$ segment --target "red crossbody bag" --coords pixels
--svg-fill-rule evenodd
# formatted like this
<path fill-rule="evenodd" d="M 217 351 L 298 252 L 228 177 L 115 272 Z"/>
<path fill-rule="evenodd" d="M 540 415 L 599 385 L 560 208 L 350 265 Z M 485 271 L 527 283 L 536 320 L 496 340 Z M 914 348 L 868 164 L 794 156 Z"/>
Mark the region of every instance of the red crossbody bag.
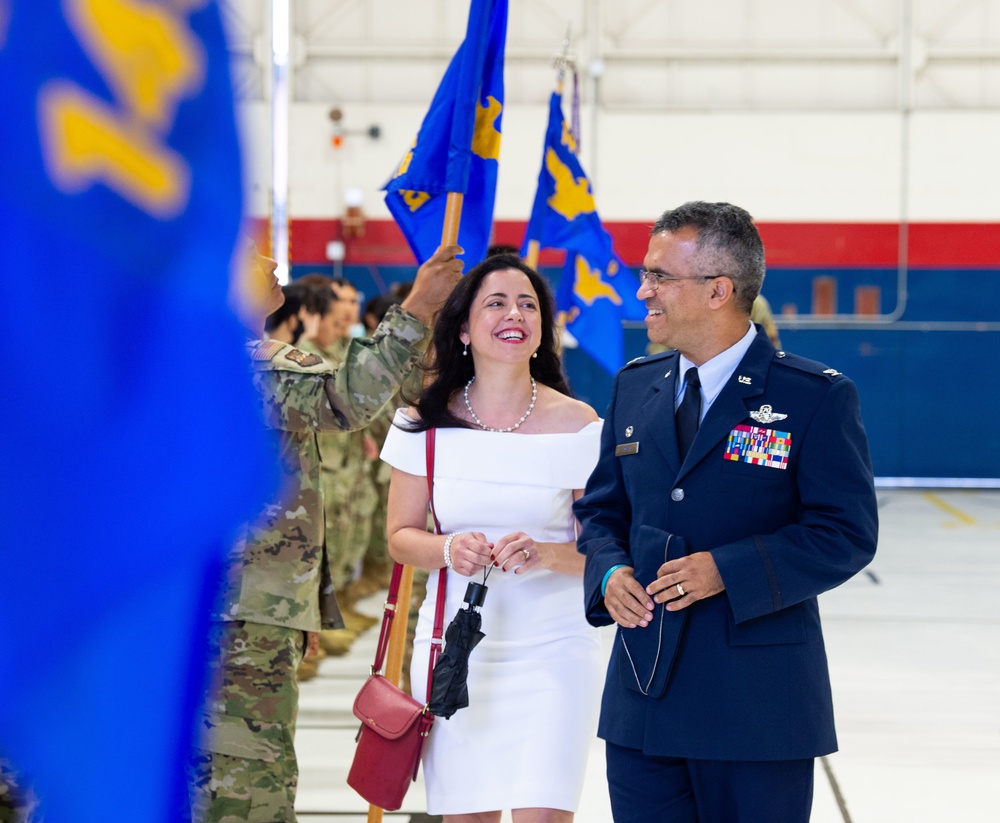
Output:
<path fill-rule="evenodd" d="M 403 565 L 396 562 L 393 571 L 371 674 L 354 700 L 353 711 L 362 724 L 357 737 L 357 747 L 347 781 L 371 805 L 393 812 L 400 808 L 410 783 L 416 780 L 424 743 L 430 732 L 434 719 L 426 704 L 421 704 L 381 674 L 395 614 Z M 444 608 L 447 568 L 441 568 L 438 577 L 438 592 L 428 668 L 427 695 L 431 693 L 433 670 L 442 646 Z M 442 533 L 433 505 L 433 478 L 435 430 L 426 431 L 426 457 L 429 500 L 437 534 Z"/>

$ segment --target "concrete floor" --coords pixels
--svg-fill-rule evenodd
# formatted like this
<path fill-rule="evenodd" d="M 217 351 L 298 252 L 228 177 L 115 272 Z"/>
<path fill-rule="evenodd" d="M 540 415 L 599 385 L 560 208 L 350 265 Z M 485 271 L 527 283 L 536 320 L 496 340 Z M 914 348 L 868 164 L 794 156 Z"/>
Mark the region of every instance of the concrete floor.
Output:
<path fill-rule="evenodd" d="M 877 557 L 866 571 L 820 599 L 833 683 L 840 752 L 817 762 L 814 823 L 920 823 L 1000 821 L 996 782 L 1000 776 L 1000 490 L 883 490 L 879 492 L 881 535 Z M 367 806 L 346 784 L 357 726 L 350 707 L 374 657 L 375 629 L 361 636 L 348 656 L 322 662 L 319 677 L 303 685 L 297 744 L 301 773 L 298 806 L 302 823 L 351 823 L 367 820 Z M 608 823 L 611 819 L 604 776 L 603 743 L 595 739 L 577 823 Z M 419 780 L 411 787 L 403 811 L 385 814 L 385 820 L 422 820 L 423 788 Z M 379 615 L 383 594 L 362 602 L 361 609 Z M 610 648 L 611 633 L 604 633 L 605 645 Z"/>

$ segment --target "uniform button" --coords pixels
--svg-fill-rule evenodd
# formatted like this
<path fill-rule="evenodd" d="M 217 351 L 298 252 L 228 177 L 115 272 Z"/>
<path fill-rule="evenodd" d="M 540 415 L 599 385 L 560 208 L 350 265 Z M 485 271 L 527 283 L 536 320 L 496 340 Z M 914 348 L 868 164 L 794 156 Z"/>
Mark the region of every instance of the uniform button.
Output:
<path fill-rule="evenodd" d="M 777 353 L 776 351 L 776 357 L 781 358 L 785 358 L 786 356 L 786 352 L 782 351 L 778 351 Z"/>
<path fill-rule="evenodd" d="M 673 501 L 679 501 L 683 500 L 685 496 L 685 491 L 681 488 L 675 488 L 671 490 L 670 496 Z"/>

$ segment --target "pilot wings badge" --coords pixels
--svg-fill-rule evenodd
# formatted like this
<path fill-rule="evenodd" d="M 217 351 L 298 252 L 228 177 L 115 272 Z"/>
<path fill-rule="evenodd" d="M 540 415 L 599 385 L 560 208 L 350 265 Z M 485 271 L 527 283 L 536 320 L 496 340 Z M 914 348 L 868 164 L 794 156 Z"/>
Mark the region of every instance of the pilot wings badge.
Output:
<path fill-rule="evenodd" d="M 757 422 L 766 425 L 778 421 L 783 420 L 787 418 L 787 414 L 775 413 L 772 410 L 772 406 L 766 404 L 761 406 L 759 410 L 750 412 L 750 416 Z"/>

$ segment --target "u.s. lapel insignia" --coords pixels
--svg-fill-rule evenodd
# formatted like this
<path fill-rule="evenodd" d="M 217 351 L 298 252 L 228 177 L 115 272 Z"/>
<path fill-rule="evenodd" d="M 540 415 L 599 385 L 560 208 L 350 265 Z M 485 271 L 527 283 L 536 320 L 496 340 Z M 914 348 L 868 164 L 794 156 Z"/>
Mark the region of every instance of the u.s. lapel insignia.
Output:
<path fill-rule="evenodd" d="M 757 422 L 766 425 L 778 421 L 783 420 L 787 418 L 787 414 L 775 413 L 772 410 L 772 406 L 766 404 L 761 406 L 759 410 L 750 412 L 750 416 Z"/>
<path fill-rule="evenodd" d="M 751 385 L 751 378 L 739 374 L 738 379 L 738 383 L 745 385 Z"/>
<path fill-rule="evenodd" d="M 633 433 L 634 429 L 631 425 L 626 428 L 625 432 L 625 436 L 627 437 L 631 437 Z"/>
<path fill-rule="evenodd" d="M 672 370 L 668 370 L 664 376 L 664 379 L 669 378 L 672 373 Z"/>

